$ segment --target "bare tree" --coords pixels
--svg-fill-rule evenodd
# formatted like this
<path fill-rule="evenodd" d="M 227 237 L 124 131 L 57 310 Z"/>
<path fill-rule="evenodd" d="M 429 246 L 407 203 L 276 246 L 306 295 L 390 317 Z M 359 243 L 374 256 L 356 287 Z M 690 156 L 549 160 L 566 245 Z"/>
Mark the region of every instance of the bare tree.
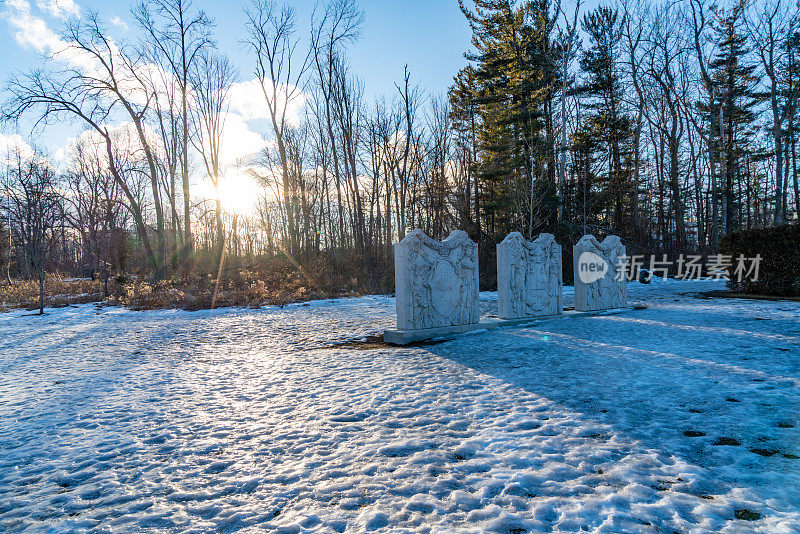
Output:
<path fill-rule="evenodd" d="M 685 79 L 678 74 L 682 69 L 680 63 L 684 48 L 676 17 L 670 5 L 658 8 L 655 14 L 649 39 L 652 45 L 647 57 L 647 72 L 651 87 L 658 89 L 649 91 L 651 100 L 650 108 L 663 110 L 661 114 L 648 115 L 648 119 L 653 126 L 666 141 L 668 157 L 667 184 L 671 195 L 672 217 L 675 228 L 675 251 L 685 250 L 686 246 L 685 213 L 683 196 L 680 181 L 680 150 L 685 124 L 682 108 L 683 96 L 686 91 Z"/>
<path fill-rule="evenodd" d="M 161 69 L 155 69 L 145 78 L 153 95 L 151 118 L 159 138 L 160 145 L 156 160 L 159 174 L 159 182 L 169 205 L 171 242 L 173 248 L 184 249 L 185 236 L 178 208 L 178 176 L 182 174 L 183 154 L 182 143 L 183 121 L 180 104 L 181 94 L 178 80 L 171 73 Z"/>
<path fill-rule="evenodd" d="M 578 19 L 582 1 L 578 0 L 570 21 L 560 2 L 557 7 L 564 20 L 565 28 L 559 31 L 558 40 L 560 45 L 561 59 L 560 63 L 561 73 L 560 115 L 561 123 L 561 140 L 559 154 L 559 163 L 557 191 L 558 195 L 558 221 L 562 221 L 563 215 L 564 187 L 566 180 L 567 149 L 568 145 L 567 122 L 567 108 L 568 88 L 571 76 L 570 67 L 576 55 L 578 42 Z"/>
<path fill-rule="evenodd" d="M 80 138 L 72 148 L 68 163 L 68 167 L 62 178 L 63 185 L 68 193 L 63 196 L 66 207 L 64 214 L 67 222 L 80 236 L 84 260 L 88 260 L 93 279 L 96 273 L 102 275 L 104 297 L 108 295 L 108 278 L 112 268 L 123 271 L 125 254 L 126 230 L 130 221 L 129 212 L 123 195 L 118 184 L 109 171 L 102 144 L 98 145 L 90 138 Z M 120 154 L 116 157 L 118 162 L 125 160 L 127 156 Z M 125 165 L 125 173 L 134 174 L 134 170 Z"/>
<path fill-rule="evenodd" d="M 204 50 L 212 45 L 211 31 L 213 23 L 204 11 L 194 8 L 192 0 L 142 0 L 133 10 L 133 15 L 148 37 L 144 45 L 145 57 L 149 57 L 157 64 L 166 66 L 179 83 L 182 129 L 180 134 L 181 144 L 181 169 L 184 209 L 184 248 L 186 253 L 191 252 L 193 245 L 190 212 L 191 199 L 189 185 L 189 140 L 190 136 L 189 111 L 189 92 L 192 73 Z"/>
<path fill-rule="evenodd" d="M 393 154 L 390 163 L 393 167 L 397 178 L 394 188 L 395 204 L 398 208 L 397 228 L 401 241 L 405 234 L 407 227 L 407 206 L 409 190 L 413 187 L 411 180 L 416 164 L 419 160 L 419 138 L 420 134 L 416 133 L 417 117 L 421 102 L 422 96 L 421 88 L 410 83 L 411 75 L 406 65 L 402 85 L 395 84 L 400 97 L 398 119 L 400 121 L 399 128 L 395 129 L 392 150 Z M 411 224 L 413 225 L 413 214 Z"/>
<path fill-rule="evenodd" d="M 452 227 L 452 215 L 450 209 L 450 200 L 452 171 L 451 158 L 452 128 L 448 104 L 446 99 L 434 97 L 430 101 L 425 156 L 426 163 L 425 167 L 427 204 L 426 208 L 431 215 L 428 221 L 430 236 L 444 237 L 447 229 Z"/>
<path fill-rule="evenodd" d="M 61 207 L 61 200 L 56 183 L 55 171 L 40 153 L 35 153 L 24 162 L 21 155 L 17 154 L 18 164 L 9 188 L 8 195 L 11 200 L 9 208 L 13 214 L 13 223 L 18 242 L 21 246 L 26 267 L 36 277 L 39 287 L 39 313 L 44 314 L 45 268 L 48 255 L 52 249 L 56 236 L 55 230 L 60 223 Z"/>
<path fill-rule="evenodd" d="M 67 117 L 80 121 L 95 131 L 104 139 L 110 171 L 127 198 L 138 234 L 156 278 L 162 277 L 166 250 L 165 231 L 153 140 L 147 133 L 145 121 L 153 96 L 148 90 L 141 68 L 127 55 L 125 47 L 111 41 L 107 36 L 96 14 L 89 14 L 81 19 L 68 24 L 66 36 L 67 47 L 58 54 L 70 61 L 68 68 L 56 71 L 35 70 L 27 74 L 13 76 L 8 87 L 11 96 L 4 105 L 2 115 L 5 120 L 18 121 L 23 115 L 34 113 L 37 118 L 35 124 L 47 124 Z M 156 239 L 157 251 L 153 250 L 141 206 L 118 168 L 113 138 L 106 123 L 118 110 L 133 123 L 141 149 L 145 155 L 156 220 Z"/>
<path fill-rule="evenodd" d="M 295 208 L 289 174 L 289 164 L 285 136 L 291 118 L 289 114 L 292 107 L 302 96 L 302 88 L 305 74 L 309 66 L 310 54 L 297 53 L 300 40 L 296 35 L 296 18 L 294 10 L 288 3 L 279 8 L 272 0 L 253 0 L 251 6 L 246 9 L 248 35 L 247 44 L 256 55 L 255 73 L 259 82 L 265 99 L 278 152 L 283 191 L 283 199 L 288 225 L 289 236 L 288 251 L 294 257 L 298 252 L 298 234 L 295 222 Z"/>
<path fill-rule="evenodd" d="M 645 121 L 646 105 L 646 100 L 643 81 L 644 76 L 643 53 L 647 18 L 648 14 L 644 6 L 638 2 L 632 7 L 625 1 L 624 6 L 623 36 L 625 50 L 627 57 L 626 66 L 634 91 L 632 104 L 636 111 L 634 122 L 633 142 L 632 205 L 632 232 L 635 237 L 639 237 L 640 231 L 640 213 L 639 196 L 642 183 L 641 171 L 642 163 L 642 153 L 641 146 L 643 125 Z"/>
<path fill-rule="evenodd" d="M 344 68 L 342 54 L 347 44 L 352 43 L 359 37 L 365 14 L 358 7 L 355 0 L 330 0 L 320 14 L 316 10 L 312 18 L 311 43 L 311 55 L 316 76 L 316 87 L 321 103 L 316 109 L 320 120 L 323 125 L 330 151 L 331 161 L 328 169 L 334 179 L 338 206 L 343 206 L 342 189 L 345 178 L 340 160 L 339 141 L 336 131 L 334 102 L 337 83 L 340 83 Z M 338 213 L 338 226 L 339 246 L 345 246 L 344 214 L 341 208 Z"/>
<path fill-rule="evenodd" d="M 194 121 L 197 125 L 193 141 L 196 149 L 201 156 L 207 176 L 211 181 L 215 191 L 215 207 L 216 245 L 218 249 L 218 260 L 221 265 L 224 248 L 224 233 L 222 213 L 223 208 L 220 197 L 220 183 L 223 178 L 222 173 L 221 151 L 226 117 L 229 109 L 229 92 L 236 75 L 232 66 L 225 56 L 208 52 L 202 56 L 193 75 L 193 90 L 196 97 L 195 116 Z"/>
<path fill-rule="evenodd" d="M 788 176 L 784 171 L 783 130 L 783 125 L 793 108 L 794 102 L 798 95 L 798 86 L 791 86 L 787 92 L 782 85 L 781 79 L 786 69 L 786 59 L 787 48 L 783 45 L 789 36 L 790 23 L 789 6 L 782 0 L 768 0 L 755 4 L 755 18 L 746 18 L 748 31 L 761 67 L 767 79 L 767 91 L 772 119 L 771 132 L 773 136 L 775 185 L 775 207 L 774 220 L 775 224 L 783 224 L 786 219 L 785 209 L 787 204 Z"/>
<path fill-rule="evenodd" d="M 692 25 L 692 42 L 700 75 L 700 80 L 707 94 L 709 111 L 708 132 L 705 133 L 701 122 L 694 120 L 693 113 L 686 113 L 707 145 L 707 156 L 709 164 L 709 174 L 711 182 L 711 251 L 717 251 L 719 246 L 719 189 L 717 181 L 716 165 L 718 156 L 714 140 L 716 123 L 713 118 L 715 106 L 715 87 L 710 73 L 706 39 L 709 23 L 707 18 L 708 8 L 704 0 L 690 0 L 690 5 Z"/>

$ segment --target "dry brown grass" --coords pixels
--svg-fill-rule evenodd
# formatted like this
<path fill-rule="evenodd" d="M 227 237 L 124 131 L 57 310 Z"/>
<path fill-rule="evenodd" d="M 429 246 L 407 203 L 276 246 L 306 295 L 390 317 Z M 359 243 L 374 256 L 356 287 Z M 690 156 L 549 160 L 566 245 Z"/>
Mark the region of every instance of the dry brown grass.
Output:
<path fill-rule="evenodd" d="M 215 278 L 208 275 L 193 275 L 189 274 L 170 280 L 163 280 L 155 283 L 141 279 L 119 283 L 115 282 L 111 290 L 110 302 L 136 310 L 175 308 L 194 310 L 211 308 L 216 284 Z M 271 273 L 260 272 L 256 270 L 240 270 L 226 273 L 221 279 L 214 307 L 244 306 L 255 307 L 271 304 L 283 305 L 292 302 L 311 300 L 334 296 L 309 287 L 307 281 L 293 273 L 281 276 Z"/>
<path fill-rule="evenodd" d="M 363 259 L 352 254 L 337 254 L 320 257 L 299 269 L 285 258 L 275 257 L 254 261 L 248 265 L 232 260 L 221 277 L 214 307 L 278 305 L 309 300 L 353 296 L 364 293 L 387 293 L 392 289 L 393 275 L 391 270 L 381 269 L 377 262 Z M 129 274 L 110 278 L 107 299 L 103 295 L 103 283 L 99 280 L 77 279 L 55 273 L 47 275 L 45 287 L 45 306 L 53 307 L 92 302 L 123 306 L 134 310 L 179 309 L 197 310 L 211 308 L 217 282 L 215 267 L 198 253 L 193 264 L 172 270 L 168 279 L 153 282 L 149 275 Z M 38 309 L 38 282 L 34 280 L 15 280 L 11 287 L 0 286 L 0 310 L 6 311 L 12 308 Z"/>
<path fill-rule="evenodd" d="M 72 279 L 62 276 L 57 273 L 46 274 L 45 283 L 45 307 L 62 307 L 68 305 L 102 301 L 102 287 L 99 281 L 86 279 Z M 39 303 L 39 287 L 38 280 L 14 280 L 11 286 L 4 284 L 0 287 L 0 311 L 7 311 L 13 308 L 38 309 Z"/>
<path fill-rule="evenodd" d="M 217 280 L 215 276 L 184 270 L 175 272 L 169 279 L 153 282 L 149 277 L 133 275 L 113 277 L 109 280 L 109 297 L 104 299 L 102 282 L 98 280 L 76 279 L 54 273 L 46 275 L 45 292 L 45 307 L 55 307 L 94 302 L 122 306 L 134 310 L 179 309 L 195 310 L 211 308 Z M 352 296 L 358 294 L 348 289 L 333 290 L 342 286 L 338 283 L 327 283 L 324 274 L 318 269 L 314 278 L 302 274 L 289 264 L 273 262 L 267 266 L 260 265 L 227 269 L 221 278 L 214 307 L 280 305 L 294 302 L 343 296 Z M 11 286 L 3 285 L 0 289 L 0 312 L 15 308 L 38 309 L 38 282 L 34 280 L 15 280 Z"/>

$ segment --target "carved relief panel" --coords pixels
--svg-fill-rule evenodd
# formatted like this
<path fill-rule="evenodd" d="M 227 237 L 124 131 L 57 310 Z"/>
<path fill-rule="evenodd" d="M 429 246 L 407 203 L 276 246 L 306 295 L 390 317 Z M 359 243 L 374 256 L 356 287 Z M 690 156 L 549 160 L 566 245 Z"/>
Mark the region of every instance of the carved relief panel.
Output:
<path fill-rule="evenodd" d="M 464 231 L 454 231 L 442 242 L 431 239 L 421 230 L 417 229 L 408 234 L 401 242 L 395 245 L 395 266 L 397 326 L 401 330 L 413 330 L 475 323 L 479 320 L 478 299 L 478 269 L 477 246 Z"/>

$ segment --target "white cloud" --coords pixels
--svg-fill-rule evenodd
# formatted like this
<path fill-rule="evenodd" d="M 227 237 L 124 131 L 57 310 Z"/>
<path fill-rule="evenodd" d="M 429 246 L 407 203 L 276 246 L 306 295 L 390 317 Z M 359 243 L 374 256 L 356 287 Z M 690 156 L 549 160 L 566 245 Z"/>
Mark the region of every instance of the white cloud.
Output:
<path fill-rule="evenodd" d="M 79 7 L 74 0 L 40 0 L 36 3 L 42 11 L 46 12 L 55 17 L 65 19 L 73 16 L 77 17 L 80 13 Z"/>
<path fill-rule="evenodd" d="M 77 136 L 67 139 L 64 146 L 56 151 L 56 159 L 66 164 L 68 168 L 75 164 L 79 147 L 97 157 L 102 165 L 107 165 L 108 161 L 104 139 L 94 129 L 86 129 Z M 139 139 L 135 125 L 128 120 L 115 125 L 104 125 L 113 139 L 113 148 L 115 156 L 124 165 L 121 160 L 134 161 L 143 161 L 145 157 L 142 145 Z M 151 127 L 145 124 L 144 128 L 149 144 L 157 153 L 161 152 L 163 147 L 159 136 Z"/>
<path fill-rule="evenodd" d="M 0 163 L 5 164 L 12 162 L 16 159 L 16 154 L 19 153 L 23 160 L 28 160 L 34 155 L 34 151 L 30 145 L 18 134 L 6 135 L 0 133 Z"/>
<path fill-rule="evenodd" d="M 30 4 L 25 0 L 10 0 L 7 4 L 8 8 L 5 14 L 9 23 L 16 31 L 14 38 L 19 45 L 27 49 L 33 49 L 41 53 L 54 53 L 66 49 L 66 43 L 54 32 L 49 28 L 44 20 L 31 14 Z"/>
<path fill-rule="evenodd" d="M 47 156 L 36 152 L 19 134 L 6 135 L 0 134 L 0 165 L 17 165 L 20 159 L 25 164 L 34 161 L 39 165 L 48 167 L 52 169 L 53 167 Z"/>
<path fill-rule="evenodd" d="M 49 27 L 46 21 L 39 17 L 32 15 L 30 3 L 26 0 L 8 0 L 7 8 L 3 14 L 14 32 L 14 37 L 16 41 L 22 48 L 31 49 L 67 64 L 72 67 L 79 67 L 88 72 L 97 68 L 97 61 L 73 47 Z"/>
<path fill-rule="evenodd" d="M 30 3 L 26 0 L 9 0 L 5 14 L 8 22 L 15 31 L 14 38 L 21 47 L 37 51 L 65 64 L 69 67 L 79 69 L 83 72 L 101 78 L 105 76 L 105 70 L 96 58 L 65 41 L 49 27 L 46 21 L 39 17 L 32 15 Z M 138 77 L 151 80 L 157 93 L 163 97 L 169 89 L 170 84 L 177 83 L 172 74 L 165 72 L 160 66 L 149 63 L 135 64 L 136 76 L 125 68 L 118 68 L 116 74 L 121 91 L 134 103 L 142 104 L 147 101 L 146 89 L 142 87 Z M 122 52 L 113 41 L 109 41 L 110 53 L 113 57 L 121 56 Z M 115 61 L 115 65 L 123 65 L 123 61 Z"/>
<path fill-rule="evenodd" d="M 231 110 L 241 114 L 246 121 L 252 120 L 270 118 L 266 100 L 261 85 L 261 80 L 256 78 L 248 81 L 233 84 L 229 92 Z M 300 124 L 300 113 L 307 97 L 297 88 L 293 86 L 284 86 L 280 88 L 279 102 L 284 102 L 287 94 L 291 94 L 286 115 L 290 125 L 295 126 Z M 269 94 L 273 93 L 271 83 L 264 86 Z"/>
<path fill-rule="evenodd" d="M 54 158 L 56 162 L 60 163 L 66 160 L 67 156 L 67 153 L 65 147 L 60 147 L 55 151 Z"/>
<path fill-rule="evenodd" d="M 223 134 L 220 150 L 220 160 L 224 167 L 234 166 L 250 160 L 257 154 L 267 147 L 269 143 L 262 135 L 252 130 L 245 120 L 243 116 L 237 113 L 228 113 L 225 118 Z"/>
<path fill-rule="evenodd" d="M 235 83 L 231 86 L 229 93 L 230 103 L 230 108 L 248 120 L 268 117 L 266 105 L 259 83 L 259 79 L 253 79 L 245 82 Z"/>
<path fill-rule="evenodd" d="M 111 24 L 120 28 L 124 31 L 128 31 L 129 27 L 128 27 L 127 23 L 118 16 L 114 16 L 114 17 L 110 19 Z"/>

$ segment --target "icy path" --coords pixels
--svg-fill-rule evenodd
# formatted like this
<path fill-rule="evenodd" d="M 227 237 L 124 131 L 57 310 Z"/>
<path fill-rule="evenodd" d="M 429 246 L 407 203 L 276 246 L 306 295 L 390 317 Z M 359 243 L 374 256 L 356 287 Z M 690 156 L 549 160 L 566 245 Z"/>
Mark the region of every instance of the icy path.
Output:
<path fill-rule="evenodd" d="M 631 284 L 632 298 L 647 301 L 650 308 L 624 314 L 545 321 L 533 326 L 470 334 L 448 342 L 416 348 L 360 350 L 328 347 L 335 342 L 377 333 L 393 322 L 393 299 L 374 297 L 255 310 L 220 310 L 212 312 L 135 312 L 86 306 L 57 310 L 42 318 L 15 313 L 0 315 L 0 529 L 196 530 L 283 529 L 288 532 L 366 530 L 543 532 L 587 529 L 611 532 L 795 531 L 800 522 L 800 303 L 696 299 L 691 293 L 720 287 L 717 283 Z M 737 509 L 762 514 L 758 521 L 734 520 Z M 493 313 L 495 295 L 483 294 L 484 313 Z"/>

